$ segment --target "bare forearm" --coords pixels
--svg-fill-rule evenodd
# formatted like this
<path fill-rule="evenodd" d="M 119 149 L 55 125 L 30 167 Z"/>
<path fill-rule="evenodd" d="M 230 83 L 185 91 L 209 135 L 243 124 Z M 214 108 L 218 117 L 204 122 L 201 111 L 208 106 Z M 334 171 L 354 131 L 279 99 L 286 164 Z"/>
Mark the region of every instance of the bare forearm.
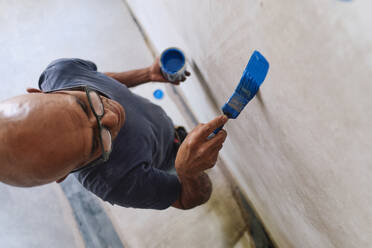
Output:
<path fill-rule="evenodd" d="M 222 115 L 205 124 L 199 124 L 189 133 L 179 148 L 177 154 L 175 162 L 175 166 L 182 188 L 179 199 L 171 206 L 178 208 L 185 209 L 189 209 L 202 204 L 209 200 L 212 190 L 212 183 L 208 176 L 204 171 L 213 167 L 216 163 L 219 151 L 222 147 L 227 135 L 226 131 L 222 129 L 213 138 L 209 139 L 210 134 L 217 128 L 224 125 L 228 120 L 227 116 Z"/>
<path fill-rule="evenodd" d="M 210 179 L 208 175 L 204 172 L 203 172 L 198 175 L 192 177 L 188 176 L 186 177 L 179 175 L 179 180 L 180 178 L 182 188 L 181 192 L 180 197 L 172 206 L 177 208 L 184 209 L 190 209 L 200 205 L 208 201 L 211 195 L 212 189 L 212 184 Z"/>
<path fill-rule="evenodd" d="M 151 80 L 150 70 L 148 66 L 147 68 L 140 69 L 123 72 L 117 72 L 119 73 L 111 72 L 107 72 L 104 74 L 115 79 L 128 87 L 132 87 L 145 83 L 152 81 Z"/>

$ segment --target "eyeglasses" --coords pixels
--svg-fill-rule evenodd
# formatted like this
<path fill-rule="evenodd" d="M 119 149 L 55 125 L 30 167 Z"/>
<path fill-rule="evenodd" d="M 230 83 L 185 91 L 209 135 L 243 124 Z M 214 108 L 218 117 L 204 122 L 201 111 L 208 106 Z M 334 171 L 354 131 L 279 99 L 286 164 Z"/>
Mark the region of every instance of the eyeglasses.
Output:
<path fill-rule="evenodd" d="M 90 106 L 92 111 L 96 118 L 99 131 L 99 137 L 101 146 L 102 154 L 99 158 L 95 160 L 88 165 L 74 170 L 70 173 L 73 173 L 79 171 L 83 169 L 90 168 L 97 165 L 107 161 L 112 150 L 112 137 L 110 131 L 106 127 L 102 125 L 101 120 L 105 113 L 103 103 L 101 98 L 97 92 L 88 87 L 84 87 L 88 100 Z"/>
<path fill-rule="evenodd" d="M 93 113 L 96 118 L 99 131 L 99 138 L 101 146 L 102 154 L 101 156 L 87 165 L 76 169 L 69 173 L 73 173 L 84 169 L 91 168 L 108 160 L 112 150 L 112 137 L 110 131 L 106 127 L 102 125 L 101 120 L 105 113 L 103 103 L 101 98 L 98 93 L 94 90 L 87 86 L 82 87 L 78 87 L 74 88 L 64 89 L 63 90 L 85 90 L 90 107 Z M 57 92 L 55 91 L 50 91 L 48 93 Z"/>

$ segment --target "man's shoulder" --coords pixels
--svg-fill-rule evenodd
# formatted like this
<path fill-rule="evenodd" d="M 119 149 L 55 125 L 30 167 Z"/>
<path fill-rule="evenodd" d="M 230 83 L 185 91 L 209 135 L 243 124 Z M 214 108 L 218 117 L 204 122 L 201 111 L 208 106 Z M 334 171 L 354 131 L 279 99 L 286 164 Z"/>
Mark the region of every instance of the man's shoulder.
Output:
<path fill-rule="evenodd" d="M 75 58 L 61 58 L 63 59 L 58 59 L 51 62 L 42 73 L 39 79 L 38 85 L 41 90 L 46 91 L 54 90 L 59 88 L 63 88 L 65 83 L 72 82 L 74 78 L 79 77 L 79 75 L 85 74 L 88 72 L 97 72 L 97 66 L 93 62 L 86 60 Z"/>

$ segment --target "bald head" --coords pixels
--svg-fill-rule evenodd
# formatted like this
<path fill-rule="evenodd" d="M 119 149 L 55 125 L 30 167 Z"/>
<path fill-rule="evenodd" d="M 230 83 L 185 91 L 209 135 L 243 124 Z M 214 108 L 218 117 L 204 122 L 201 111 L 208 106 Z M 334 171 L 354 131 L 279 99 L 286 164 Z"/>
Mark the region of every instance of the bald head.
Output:
<path fill-rule="evenodd" d="M 90 108 L 85 92 L 81 91 L 62 91 L 48 94 L 38 92 L 16 97 L 0 102 L 0 181 L 17 186 L 34 186 L 48 183 L 58 180 L 77 168 L 81 167 L 99 157 L 102 149 L 97 149 L 99 138 L 96 119 Z M 102 97 L 105 109 L 105 114 L 102 119 L 102 124 L 108 128 L 114 139 L 124 122 L 124 109 L 116 102 Z"/>

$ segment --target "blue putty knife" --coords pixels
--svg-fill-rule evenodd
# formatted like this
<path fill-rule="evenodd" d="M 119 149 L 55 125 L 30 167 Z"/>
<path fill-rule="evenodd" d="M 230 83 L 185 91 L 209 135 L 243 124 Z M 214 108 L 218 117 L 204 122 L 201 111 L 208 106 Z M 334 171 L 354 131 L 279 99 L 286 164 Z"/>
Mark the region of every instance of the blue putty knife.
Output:
<path fill-rule="evenodd" d="M 260 86 L 263 82 L 268 72 L 269 67 L 269 63 L 261 53 L 257 51 L 254 51 L 243 73 L 239 83 L 231 97 L 227 101 L 222 108 L 223 113 L 230 119 L 236 119 L 241 112 L 247 104 L 256 94 Z M 222 126 L 218 128 L 212 133 L 216 134 L 224 127 Z"/>

